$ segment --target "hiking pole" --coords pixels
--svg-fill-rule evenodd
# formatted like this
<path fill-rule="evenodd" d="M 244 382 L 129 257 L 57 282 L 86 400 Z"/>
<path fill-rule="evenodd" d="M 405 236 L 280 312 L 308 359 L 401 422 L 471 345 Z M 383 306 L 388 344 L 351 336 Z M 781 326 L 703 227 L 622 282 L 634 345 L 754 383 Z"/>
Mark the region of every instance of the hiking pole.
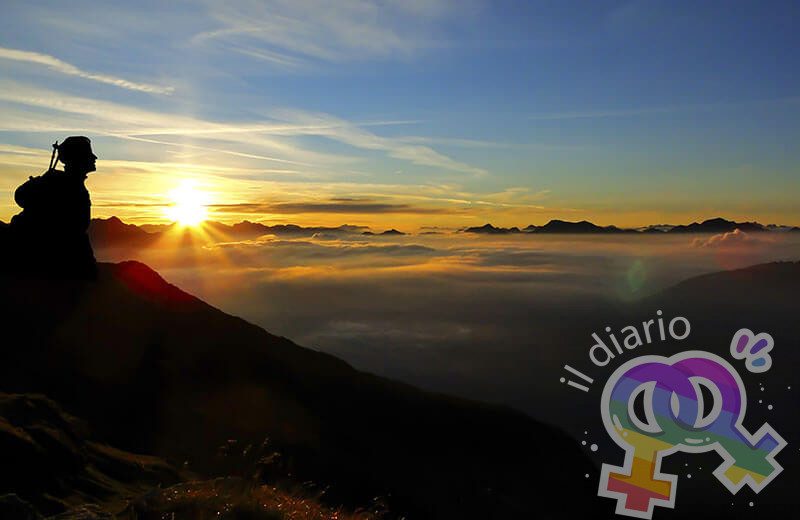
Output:
<path fill-rule="evenodd" d="M 50 164 L 49 169 L 48 171 L 53 169 L 54 165 L 54 161 L 57 149 L 58 149 L 58 141 L 57 141 L 52 145 L 53 149 L 51 156 Z"/>

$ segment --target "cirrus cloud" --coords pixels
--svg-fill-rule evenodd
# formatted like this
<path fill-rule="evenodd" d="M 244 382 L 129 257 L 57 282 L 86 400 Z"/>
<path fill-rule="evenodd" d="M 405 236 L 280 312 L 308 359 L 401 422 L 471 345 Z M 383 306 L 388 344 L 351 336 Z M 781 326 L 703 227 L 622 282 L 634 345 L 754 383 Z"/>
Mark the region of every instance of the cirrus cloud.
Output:
<path fill-rule="evenodd" d="M 41 65 L 62 74 L 76 76 L 126 89 L 150 93 L 168 95 L 173 93 L 175 87 L 167 86 L 162 86 L 146 83 L 132 81 L 106 74 L 85 71 L 71 64 L 50 55 L 34 52 L 0 47 L 0 59 Z"/>

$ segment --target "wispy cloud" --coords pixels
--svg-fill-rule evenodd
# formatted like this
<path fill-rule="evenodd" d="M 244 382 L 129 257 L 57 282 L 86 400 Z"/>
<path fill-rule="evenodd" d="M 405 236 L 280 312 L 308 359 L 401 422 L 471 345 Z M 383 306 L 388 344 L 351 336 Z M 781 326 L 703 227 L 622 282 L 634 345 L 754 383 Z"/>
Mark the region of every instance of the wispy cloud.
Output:
<path fill-rule="evenodd" d="M 512 144 L 470 139 L 447 138 L 437 137 L 403 136 L 405 137 L 394 138 L 399 142 L 404 142 L 412 144 L 439 144 L 447 146 L 470 148 L 487 148 L 508 149 L 516 147 Z"/>
<path fill-rule="evenodd" d="M 246 54 L 285 67 L 293 67 L 316 60 L 338 62 L 364 58 L 407 57 L 422 49 L 446 45 L 441 38 L 433 38 L 434 28 L 438 22 L 472 11 L 474 1 L 454 3 L 447 0 L 411 1 L 343 0 L 333 3 L 322 0 L 269 0 L 265 1 L 237 0 L 223 4 L 209 2 L 209 13 L 219 26 L 197 34 L 191 39 L 196 43 L 216 43 L 229 50 Z"/>
<path fill-rule="evenodd" d="M 73 65 L 50 55 L 33 52 L 0 47 L 0 59 L 3 59 L 40 65 L 60 73 L 79 77 L 103 83 L 130 90 L 159 94 L 169 95 L 173 93 L 174 87 L 135 82 L 110 75 L 84 71 Z"/>
<path fill-rule="evenodd" d="M 409 161 L 414 164 L 435 167 L 453 171 L 481 175 L 488 173 L 485 169 L 475 167 L 455 160 L 438 152 L 427 146 L 410 144 L 403 138 L 392 138 L 379 136 L 363 128 L 331 115 L 290 109 L 275 110 L 271 114 L 275 119 L 292 123 L 292 127 L 302 134 L 322 136 L 358 148 L 373 150 L 381 150 L 387 152 L 390 157 Z"/>
<path fill-rule="evenodd" d="M 228 153 L 247 154 L 251 158 L 300 165 L 324 164 L 330 167 L 356 161 L 355 157 L 317 152 L 299 147 L 280 137 L 285 134 L 297 134 L 297 131 L 288 132 L 284 123 L 273 130 L 267 122 L 263 124 L 215 122 L 193 117 L 134 107 L 124 104 L 66 95 L 56 92 L 11 82 L 0 81 L 0 100 L 37 109 L 56 111 L 57 117 L 50 114 L 43 116 L 41 112 L 11 107 L 0 107 L 0 129 L 5 131 L 40 132 L 58 132 L 79 130 L 87 134 L 99 134 L 121 138 L 146 140 L 145 136 L 188 135 L 200 139 L 206 138 L 249 147 L 245 150 L 225 149 Z M 184 147 L 199 146 L 190 144 L 172 143 L 176 146 Z M 153 139 L 156 143 L 170 145 L 170 141 L 160 141 Z"/>
<path fill-rule="evenodd" d="M 271 64 L 289 69 L 297 69 L 304 66 L 303 60 L 289 56 L 288 55 L 254 46 L 239 45 L 231 43 L 227 45 L 228 49 L 234 52 L 260 60 Z"/>
<path fill-rule="evenodd" d="M 440 145 L 449 147 L 473 149 L 493 149 L 516 150 L 549 151 L 566 150 L 570 151 L 579 150 L 584 150 L 591 147 L 580 145 L 567 145 L 535 142 L 529 143 L 510 143 L 461 138 L 410 136 L 396 137 L 395 140 L 412 144 Z"/>
<path fill-rule="evenodd" d="M 344 155 L 318 152 L 303 148 L 291 142 L 290 138 L 304 136 L 319 136 L 364 150 L 381 150 L 391 157 L 419 165 L 478 175 L 486 174 L 486 170 L 460 162 L 438 152 L 428 146 L 409 144 L 402 139 L 382 137 L 363 127 L 349 121 L 325 113 L 314 113 L 293 109 L 281 109 L 270 113 L 271 118 L 254 122 L 219 122 L 134 107 L 123 104 L 65 95 L 44 89 L 34 88 L 13 82 L 0 82 L 0 100 L 80 116 L 72 120 L 62 115 L 55 121 L 51 118 L 40 118 L 42 127 L 37 128 L 34 117 L 7 109 L 2 111 L 4 117 L 0 129 L 8 131 L 52 131 L 71 128 L 100 133 L 121 138 L 142 140 L 160 144 L 179 144 L 156 139 L 156 136 L 174 135 L 199 139 L 210 139 L 251 146 L 251 150 L 229 150 L 211 147 L 221 153 L 233 153 L 251 158 L 308 166 L 323 165 L 328 168 L 333 165 L 356 162 L 357 158 Z M 393 121 L 372 121 L 368 126 L 377 126 L 397 123 Z"/>
<path fill-rule="evenodd" d="M 340 214 L 377 214 L 398 213 L 421 214 L 434 214 L 449 213 L 453 211 L 443 208 L 439 208 L 416 206 L 404 203 L 385 203 L 368 200 L 346 199 L 332 199 L 326 201 L 302 202 L 254 203 L 225 204 L 208 206 L 213 210 L 220 213 L 277 214 L 319 213 Z"/>

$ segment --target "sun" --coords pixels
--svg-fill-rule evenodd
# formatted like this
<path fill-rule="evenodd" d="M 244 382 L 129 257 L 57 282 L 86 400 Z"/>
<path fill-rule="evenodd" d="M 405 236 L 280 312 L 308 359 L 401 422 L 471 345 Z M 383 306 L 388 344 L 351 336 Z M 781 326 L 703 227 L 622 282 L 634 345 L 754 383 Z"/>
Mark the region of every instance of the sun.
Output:
<path fill-rule="evenodd" d="M 186 226 L 193 226 L 199 224 L 207 218 L 207 202 L 208 198 L 206 194 L 196 189 L 193 184 L 187 182 L 169 193 L 171 204 L 166 211 L 166 216 L 170 219 Z"/>

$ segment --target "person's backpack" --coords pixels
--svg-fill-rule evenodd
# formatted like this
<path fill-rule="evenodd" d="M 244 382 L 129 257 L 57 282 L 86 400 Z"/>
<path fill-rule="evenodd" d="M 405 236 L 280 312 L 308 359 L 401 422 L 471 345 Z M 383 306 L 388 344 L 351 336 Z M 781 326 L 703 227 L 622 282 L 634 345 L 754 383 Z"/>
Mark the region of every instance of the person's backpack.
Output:
<path fill-rule="evenodd" d="M 44 202 L 52 192 L 54 181 L 54 175 L 57 175 L 56 170 L 51 169 L 41 175 L 37 176 L 30 176 L 28 181 L 19 186 L 15 192 L 14 197 L 16 203 L 23 209 L 32 207 L 39 203 Z"/>
<path fill-rule="evenodd" d="M 44 202 L 48 195 L 48 191 L 52 191 L 52 185 L 56 174 L 55 165 L 57 163 L 56 154 L 58 147 L 58 142 L 53 144 L 53 151 L 51 155 L 50 164 L 47 171 L 43 174 L 39 176 L 30 176 L 28 180 L 18 187 L 14 195 L 15 202 L 23 209 L 35 206 L 39 202 Z"/>

